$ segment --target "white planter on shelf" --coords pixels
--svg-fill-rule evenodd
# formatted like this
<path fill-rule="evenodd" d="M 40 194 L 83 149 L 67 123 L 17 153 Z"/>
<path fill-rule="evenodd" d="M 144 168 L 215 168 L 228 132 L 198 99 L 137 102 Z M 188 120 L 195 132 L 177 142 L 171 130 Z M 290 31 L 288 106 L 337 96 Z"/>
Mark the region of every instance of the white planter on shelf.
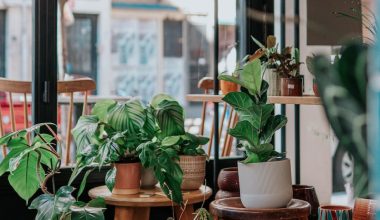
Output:
<path fill-rule="evenodd" d="M 284 159 L 284 160 L 268 162 L 246 164 L 239 162 L 238 164 L 238 168 L 240 191 L 240 195 L 242 203 L 246 208 L 276 208 L 285 207 L 292 198 L 292 189 L 291 170 L 290 159 Z"/>
<path fill-rule="evenodd" d="M 269 86 L 268 91 L 268 96 L 280 96 L 281 94 L 281 79 L 279 75 L 274 68 L 267 68 L 264 74 L 263 79 L 268 82 Z"/>

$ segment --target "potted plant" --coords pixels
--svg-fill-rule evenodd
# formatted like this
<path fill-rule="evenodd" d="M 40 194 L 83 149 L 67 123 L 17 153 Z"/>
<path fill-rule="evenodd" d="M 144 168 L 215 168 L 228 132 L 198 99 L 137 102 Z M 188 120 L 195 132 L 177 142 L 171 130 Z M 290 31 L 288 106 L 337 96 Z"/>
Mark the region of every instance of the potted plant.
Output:
<path fill-rule="evenodd" d="M 239 119 L 235 127 L 229 130 L 229 134 L 240 140 L 240 146 L 244 148 L 247 157 L 244 161 L 238 162 L 239 183 L 241 200 L 244 206 L 248 208 L 272 208 L 285 207 L 292 197 L 292 186 L 291 177 L 290 160 L 285 158 L 283 154 L 276 152 L 271 142 L 272 138 L 276 131 L 284 126 L 287 122 L 286 117 L 281 115 L 273 115 L 274 106 L 271 104 L 267 104 L 267 95 L 268 83 L 262 79 L 262 68 L 260 60 L 256 58 L 247 62 L 240 73 L 238 78 L 225 75 L 218 76 L 220 79 L 232 81 L 242 86 L 241 92 L 232 92 L 226 95 L 223 100 L 232 106 L 239 114 Z"/>
<path fill-rule="evenodd" d="M 170 164 L 175 171 L 179 168 L 183 174 L 180 184 L 180 189 L 187 190 L 191 190 L 198 189 L 204 183 L 205 173 L 206 154 L 205 153 L 201 146 L 208 143 L 209 139 L 207 138 L 198 136 L 185 132 L 184 125 L 184 112 L 182 106 L 174 99 L 167 95 L 161 94 L 154 97 L 148 109 L 152 116 L 152 127 L 156 127 L 152 131 L 151 135 L 152 139 L 149 141 L 139 146 L 140 157 L 145 167 L 154 167 L 154 170 L 158 179 L 160 178 L 160 169 L 157 169 L 156 165 L 157 157 L 163 156 L 154 152 L 160 151 L 159 149 L 167 151 L 178 159 L 178 164 Z M 178 188 L 178 184 L 174 185 Z M 179 170 L 177 175 L 179 177 Z"/>
<path fill-rule="evenodd" d="M 299 51 L 297 48 L 292 49 L 292 47 L 287 47 L 280 53 L 273 53 L 272 58 L 277 61 L 277 66 L 276 71 L 280 74 L 281 78 L 281 96 L 302 96 L 303 90 L 303 77 L 304 76 L 300 75 L 299 68 L 300 64 Z"/>
<path fill-rule="evenodd" d="M 274 58 L 273 54 L 276 54 L 278 50 L 278 45 L 276 42 L 276 37 L 272 35 L 269 35 L 266 40 L 266 46 L 265 46 L 252 36 L 251 37 L 255 44 L 261 48 L 252 56 L 251 55 L 251 60 L 254 58 L 260 58 L 261 61 L 265 68 L 264 74 L 263 75 L 263 79 L 269 83 L 269 87 L 267 92 L 268 96 L 279 96 L 281 93 L 281 79 L 280 75 L 277 71 L 277 67 L 278 65 L 275 59 Z"/>
<path fill-rule="evenodd" d="M 53 187 L 53 193 L 49 192 L 46 183 L 59 171 L 61 162 L 60 156 L 56 150 L 56 143 L 60 141 L 51 127 L 56 125 L 48 123 L 44 123 L 35 125 L 29 128 L 20 130 L 6 135 L 0 138 L 0 144 L 7 146 L 10 150 L 0 164 L 0 177 L 9 171 L 8 181 L 17 194 L 28 203 L 29 199 L 41 188 L 43 194 L 36 197 L 31 203 L 29 209 L 37 209 L 36 220 L 56 220 L 60 219 L 65 220 L 74 220 L 87 219 L 90 215 L 92 220 L 104 220 L 103 212 L 105 209 L 105 204 L 103 198 L 97 198 L 92 200 L 88 203 L 81 202 L 74 198 L 73 194 L 74 188 L 71 181 L 65 186 L 60 187 L 56 192 Z M 77 199 L 82 193 L 86 183 L 85 178 L 81 182 L 77 195 Z M 43 133 L 42 129 L 50 131 Z M 77 175 L 74 171 L 71 176 Z"/>

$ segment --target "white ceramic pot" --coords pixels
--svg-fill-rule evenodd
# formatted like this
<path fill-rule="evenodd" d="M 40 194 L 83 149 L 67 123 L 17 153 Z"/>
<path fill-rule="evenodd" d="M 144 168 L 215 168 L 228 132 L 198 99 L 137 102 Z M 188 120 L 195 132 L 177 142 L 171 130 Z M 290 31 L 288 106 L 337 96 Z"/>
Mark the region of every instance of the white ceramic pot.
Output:
<path fill-rule="evenodd" d="M 274 68 L 267 68 L 263 77 L 264 80 L 268 82 L 269 86 L 268 91 L 268 96 L 280 96 L 281 92 L 281 79 L 279 75 Z"/>
<path fill-rule="evenodd" d="M 276 208 L 285 207 L 292 198 L 292 189 L 291 170 L 290 159 L 284 159 L 284 160 L 268 162 L 244 164 L 240 162 L 238 164 L 238 169 L 240 189 L 240 195 L 242 203 L 246 208 Z"/>

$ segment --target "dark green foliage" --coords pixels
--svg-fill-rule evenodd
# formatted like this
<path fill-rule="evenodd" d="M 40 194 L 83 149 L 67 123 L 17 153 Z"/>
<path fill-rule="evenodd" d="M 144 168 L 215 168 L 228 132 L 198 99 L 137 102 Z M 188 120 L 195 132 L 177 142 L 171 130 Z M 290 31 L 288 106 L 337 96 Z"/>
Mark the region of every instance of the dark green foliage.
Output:
<path fill-rule="evenodd" d="M 367 108 L 366 102 L 367 74 L 367 62 L 368 50 L 366 46 L 361 43 L 350 43 L 343 51 L 339 60 L 332 65 L 329 58 L 322 56 L 316 56 L 312 61 L 312 65 L 325 111 L 329 121 L 335 133 L 339 140 L 339 144 L 347 150 L 354 158 L 354 180 L 355 194 L 358 196 L 366 196 L 368 193 L 368 185 L 369 181 L 368 172 L 368 161 L 372 159 L 368 155 L 367 130 Z"/>

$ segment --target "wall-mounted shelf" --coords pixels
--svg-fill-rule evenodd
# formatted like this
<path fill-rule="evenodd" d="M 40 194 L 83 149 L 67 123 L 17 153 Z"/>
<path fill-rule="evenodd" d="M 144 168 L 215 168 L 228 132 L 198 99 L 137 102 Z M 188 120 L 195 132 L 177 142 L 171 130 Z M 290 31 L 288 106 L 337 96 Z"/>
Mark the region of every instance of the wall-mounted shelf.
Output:
<path fill-rule="evenodd" d="M 270 96 L 268 97 L 268 101 L 269 103 L 278 104 L 289 104 L 308 105 L 320 105 L 322 104 L 320 98 L 316 96 L 306 95 L 302 96 Z M 196 94 L 190 94 L 186 96 L 186 100 L 192 102 L 222 102 L 223 95 L 216 95 Z"/>

